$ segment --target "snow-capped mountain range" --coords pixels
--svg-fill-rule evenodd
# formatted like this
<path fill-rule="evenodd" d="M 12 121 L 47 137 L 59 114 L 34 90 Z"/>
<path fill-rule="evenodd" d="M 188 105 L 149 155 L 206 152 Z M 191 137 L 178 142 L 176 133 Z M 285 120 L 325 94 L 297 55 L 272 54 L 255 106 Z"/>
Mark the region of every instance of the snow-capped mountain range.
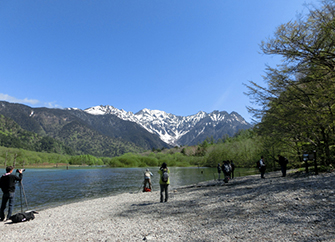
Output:
<path fill-rule="evenodd" d="M 138 124 L 151 133 L 158 135 L 162 141 L 173 146 L 178 145 L 193 145 L 203 141 L 207 137 L 212 137 L 216 140 L 225 135 L 233 136 L 239 129 L 247 129 L 252 126 L 244 120 L 245 119 L 235 112 L 229 114 L 224 111 L 214 111 L 208 114 L 208 113 L 201 111 L 194 115 L 186 116 L 177 116 L 163 111 L 144 109 L 136 113 L 128 112 L 122 109 L 121 110 L 109 105 L 104 106 L 100 105 L 83 110 L 92 115 L 114 115 L 123 120 L 134 122 Z"/>

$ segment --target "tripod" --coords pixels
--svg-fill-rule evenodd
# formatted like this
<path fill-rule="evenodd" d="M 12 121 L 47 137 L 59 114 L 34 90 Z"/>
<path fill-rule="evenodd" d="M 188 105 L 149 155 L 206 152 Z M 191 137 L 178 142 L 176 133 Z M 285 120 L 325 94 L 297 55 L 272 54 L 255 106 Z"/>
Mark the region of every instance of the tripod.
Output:
<path fill-rule="evenodd" d="M 143 181 L 140 186 L 138 190 L 139 193 L 142 188 L 143 190 L 144 185 L 144 181 Z"/>
<path fill-rule="evenodd" d="M 24 188 L 22 181 L 21 179 L 18 183 L 20 188 L 20 197 L 21 213 L 23 213 L 23 196 L 24 196 L 26 207 L 28 211 L 28 204 Z"/>
<path fill-rule="evenodd" d="M 20 193 L 21 209 L 21 213 L 23 213 L 23 200 L 22 195 L 24 196 L 26 207 L 28 211 L 28 204 L 25 192 L 22 181 L 19 182 L 20 189 Z"/>

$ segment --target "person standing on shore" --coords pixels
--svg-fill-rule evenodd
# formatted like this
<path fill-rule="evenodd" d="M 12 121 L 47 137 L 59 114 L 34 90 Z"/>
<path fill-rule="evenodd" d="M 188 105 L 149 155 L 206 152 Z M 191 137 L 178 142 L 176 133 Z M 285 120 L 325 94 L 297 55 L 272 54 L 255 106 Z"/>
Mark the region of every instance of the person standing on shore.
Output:
<path fill-rule="evenodd" d="M 231 179 L 231 165 L 229 160 L 225 160 L 227 161 L 223 161 L 222 168 L 224 176 L 224 182 L 227 183 L 228 183 L 229 179 Z"/>
<path fill-rule="evenodd" d="M 259 169 L 261 173 L 261 178 L 265 179 L 263 178 L 265 178 L 264 176 L 266 168 L 265 161 L 264 162 L 264 158 L 262 155 L 261 158 L 259 162 Z"/>
<path fill-rule="evenodd" d="M 168 200 L 168 187 L 170 183 L 170 180 L 169 175 L 170 171 L 167 167 L 167 164 L 164 162 L 158 171 L 158 172 L 160 175 L 160 182 L 159 180 L 160 188 L 160 202 L 163 202 L 163 199 L 166 203 Z M 164 192 L 165 194 L 165 200 L 164 197 Z"/>
<path fill-rule="evenodd" d="M 286 175 L 287 166 L 288 160 L 284 157 L 280 155 L 278 155 L 278 161 L 281 167 L 282 177 L 285 177 Z"/>
<path fill-rule="evenodd" d="M 15 182 L 18 181 L 20 182 L 22 179 L 22 170 L 16 170 L 19 172 L 19 176 L 12 174 L 13 170 L 14 170 L 13 166 L 10 166 L 6 167 L 6 172 L 0 179 L 0 186 L 3 192 L 2 201 L 0 212 L 0 221 L 4 221 L 5 217 L 4 210 L 6 209 L 6 205 L 8 201 L 9 201 L 8 207 L 9 206 L 7 218 L 8 219 L 11 217 L 14 205 L 15 187 Z"/>
<path fill-rule="evenodd" d="M 218 175 L 218 180 L 220 180 L 220 176 L 222 169 L 220 163 L 219 163 L 217 167 Z"/>
<path fill-rule="evenodd" d="M 149 169 L 145 169 L 147 170 L 144 173 L 144 181 L 143 192 L 145 192 L 147 187 L 147 183 L 149 186 L 150 191 L 152 191 L 151 175 L 152 176 L 153 176 L 152 171 L 151 173 Z"/>

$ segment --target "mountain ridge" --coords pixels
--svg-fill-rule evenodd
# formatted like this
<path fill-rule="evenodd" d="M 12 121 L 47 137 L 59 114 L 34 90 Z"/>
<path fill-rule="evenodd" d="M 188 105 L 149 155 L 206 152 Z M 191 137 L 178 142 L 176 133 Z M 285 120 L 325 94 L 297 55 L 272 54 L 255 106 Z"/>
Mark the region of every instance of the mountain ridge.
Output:
<path fill-rule="evenodd" d="M 121 155 L 130 152 L 138 152 L 156 147 L 170 147 L 161 140 L 157 136 L 152 134 L 145 130 L 137 124 L 132 122 L 122 120 L 113 115 L 101 118 L 87 113 L 79 109 L 52 109 L 43 107 L 41 108 L 34 108 L 21 104 L 0 101 L 0 114 L 13 120 L 24 129 L 43 136 L 48 136 L 58 140 L 75 150 L 77 154 L 89 154 L 97 156 L 109 156 L 111 157 Z"/>
<path fill-rule="evenodd" d="M 202 143 L 205 139 L 210 138 L 215 141 L 225 139 L 226 136 L 232 136 L 243 129 L 247 129 L 251 127 L 237 112 L 215 111 L 208 113 L 200 110 L 197 114 L 186 116 L 179 116 L 159 110 L 142 109 L 135 114 L 109 105 L 94 106 L 83 110 L 76 108 L 54 109 L 42 107 L 40 108 L 34 108 L 21 104 L 9 103 L 4 101 L 0 101 L 0 114 L 12 119 L 24 129 L 38 134 L 44 136 L 48 136 L 62 142 L 80 154 L 89 154 L 97 156 L 116 156 L 124 153 L 155 149 L 167 148 L 186 145 L 190 146 Z"/>
<path fill-rule="evenodd" d="M 199 111 L 197 114 L 185 116 L 179 116 L 159 110 L 152 110 L 145 108 L 134 114 L 133 112 L 128 112 L 122 109 L 118 109 L 109 105 L 99 105 L 101 106 L 96 106 L 85 109 L 84 111 L 93 115 L 104 115 L 111 114 L 125 120 L 137 123 L 151 133 L 158 135 L 162 141 L 173 146 L 178 145 L 194 145 L 199 142 L 202 142 L 200 136 L 204 139 L 209 136 L 202 135 L 205 129 L 199 129 L 199 124 L 202 124 L 206 126 L 211 127 L 209 131 L 215 140 L 223 137 L 216 133 L 218 125 L 225 124 L 226 129 L 232 128 L 232 130 L 225 133 L 231 136 L 240 130 L 238 129 L 247 129 L 251 127 L 251 125 L 245 121 L 243 117 L 236 112 L 229 113 L 225 111 L 220 111 L 216 110 L 210 113 L 209 114 L 203 111 Z M 206 124 L 202 121 L 206 119 Z"/>

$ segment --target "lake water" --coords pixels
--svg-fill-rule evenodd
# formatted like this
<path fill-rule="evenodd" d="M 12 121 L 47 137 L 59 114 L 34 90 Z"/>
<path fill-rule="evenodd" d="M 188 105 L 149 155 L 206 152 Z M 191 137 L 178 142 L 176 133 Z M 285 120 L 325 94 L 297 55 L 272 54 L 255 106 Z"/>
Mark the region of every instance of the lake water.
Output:
<path fill-rule="evenodd" d="M 21 204 L 23 204 L 23 210 L 39 210 L 64 204 L 94 198 L 115 195 L 126 192 L 141 192 L 143 179 L 144 168 L 83 168 L 73 169 L 68 170 L 64 169 L 27 169 L 23 174 L 22 189 L 17 184 L 15 199 L 16 200 L 13 214 L 21 211 Z M 217 179 L 218 175 L 216 168 L 186 168 L 170 167 L 170 189 L 205 181 Z M 159 180 L 158 167 L 149 169 L 154 175 L 152 179 L 153 190 L 159 190 Z M 235 175 L 245 175 L 245 170 L 239 169 L 235 169 Z M 26 207 L 25 197 L 28 204 L 28 208 Z"/>

